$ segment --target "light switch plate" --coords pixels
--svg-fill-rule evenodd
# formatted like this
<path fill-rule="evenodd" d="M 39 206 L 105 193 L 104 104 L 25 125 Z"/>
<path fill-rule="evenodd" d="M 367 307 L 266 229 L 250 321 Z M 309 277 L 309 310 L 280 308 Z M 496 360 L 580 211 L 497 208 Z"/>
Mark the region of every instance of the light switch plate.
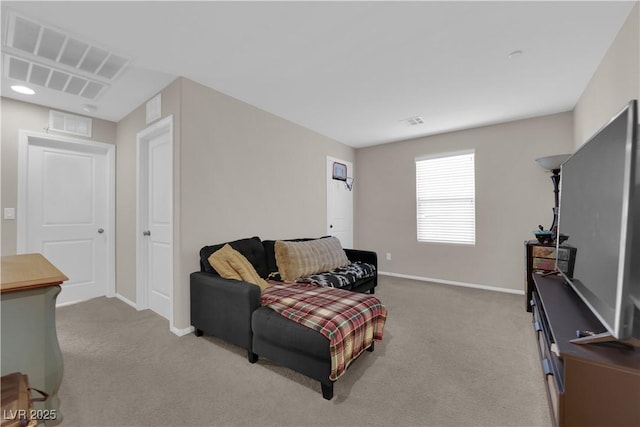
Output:
<path fill-rule="evenodd" d="M 4 208 L 3 218 L 6 220 L 11 220 L 15 219 L 15 208 Z"/>

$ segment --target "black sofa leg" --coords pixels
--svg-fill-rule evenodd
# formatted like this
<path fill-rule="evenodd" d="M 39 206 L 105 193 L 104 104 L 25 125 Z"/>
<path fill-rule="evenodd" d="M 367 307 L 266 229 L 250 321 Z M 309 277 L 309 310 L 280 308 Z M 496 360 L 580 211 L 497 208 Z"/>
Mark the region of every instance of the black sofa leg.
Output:
<path fill-rule="evenodd" d="M 253 364 L 257 362 L 259 358 L 259 356 L 251 351 L 252 350 L 248 350 L 247 354 L 248 360 L 251 364 Z"/>
<path fill-rule="evenodd" d="M 203 335 L 203 331 L 201 329 L 197 329 L 197 327 L 194 332 L 195 336 L 198 337 L 202 336 Z"/>
<path fill-rule="evenodd" d="M 322 394 L 324 399 L 329 400 L 333 399 L 333 388 L 334 384 L 335 383 L 331 382 L 327 384 L 321 382 Z"/>
<path fill-rule="evenodd" d="M 369 292 L 371 295 L 375 294 L 375 288 L 371 288 L 369 291 Z"/>
<path fill-rule="evenodd" d="M 370 347 L 367 348 L 367 351 L 372 352 L 374 351 L 374 347 L 375 343 L 373 341 L 370 346 Z"/>

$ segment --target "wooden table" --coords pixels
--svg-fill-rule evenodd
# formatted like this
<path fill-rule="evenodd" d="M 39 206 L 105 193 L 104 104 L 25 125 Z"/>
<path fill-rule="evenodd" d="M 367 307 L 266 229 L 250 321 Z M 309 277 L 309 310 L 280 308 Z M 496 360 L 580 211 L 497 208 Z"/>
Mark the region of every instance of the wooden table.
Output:
<path fill-rule="evenodd" d="M 55 321 L 55 308 L 56 298 L 61 290 L 60 285 L 69 278 L 65 275 L 40 254 L 25 254 L 1 257 L 0 282 L 1 326 L 1 366 L 2 376 L 16 371 L 28 375 L 30 384 L 35 388 L 45 391 L 50 396 L 46 401 L 34 403 L 34 408 L 47 426 L 58 425 L 62 420 L 57 393 L 63 377 L 63 360 L 57 337 Z"/>

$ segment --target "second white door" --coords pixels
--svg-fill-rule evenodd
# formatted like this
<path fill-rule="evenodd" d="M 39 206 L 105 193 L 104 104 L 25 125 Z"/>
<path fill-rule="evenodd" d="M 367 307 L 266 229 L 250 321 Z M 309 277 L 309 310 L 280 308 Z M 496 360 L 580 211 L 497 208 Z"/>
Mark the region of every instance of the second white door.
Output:
<path fill-rule="evenodd" d="M 353 167 L 352 163 L 343 160 L 327 157 L 327 234 L 337 237 L 340 241 L 343 248 L 353 248 L 353 195 L 352 191 L 353 187 L 349 188 L 347 183 L 352 184 L 353 171 Z M 334 161 L 346 165 L 349 182 L 333 179 L 333 169 Z"/>
<path fill-rule="evenodd" d="M 167 319 L 171 319 L 171 304 L 173 280 L 172 212 L 173 202 L 172 190 L 173 184 L 172 126 L 166 119 L 138 134 L 140 167 L 139 198 L 139 222 L 141 233 L 141 258 L 138 265 L 142 289 L 143 293 L 141 308 L 149 308 Z"/>

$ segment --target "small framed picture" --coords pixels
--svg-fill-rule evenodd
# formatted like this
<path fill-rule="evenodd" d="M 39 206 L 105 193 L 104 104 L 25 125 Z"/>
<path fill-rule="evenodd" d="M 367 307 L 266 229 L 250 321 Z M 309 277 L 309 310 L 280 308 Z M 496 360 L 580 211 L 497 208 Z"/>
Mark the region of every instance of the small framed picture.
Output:
<path fill-rule="evenodd" d="M 332 175 L 333 179 L 342 181 L 346 181 L 347 179 L 347 167 L 344 163 L 334 162 L 333 165 L 333 173 Z"/>

